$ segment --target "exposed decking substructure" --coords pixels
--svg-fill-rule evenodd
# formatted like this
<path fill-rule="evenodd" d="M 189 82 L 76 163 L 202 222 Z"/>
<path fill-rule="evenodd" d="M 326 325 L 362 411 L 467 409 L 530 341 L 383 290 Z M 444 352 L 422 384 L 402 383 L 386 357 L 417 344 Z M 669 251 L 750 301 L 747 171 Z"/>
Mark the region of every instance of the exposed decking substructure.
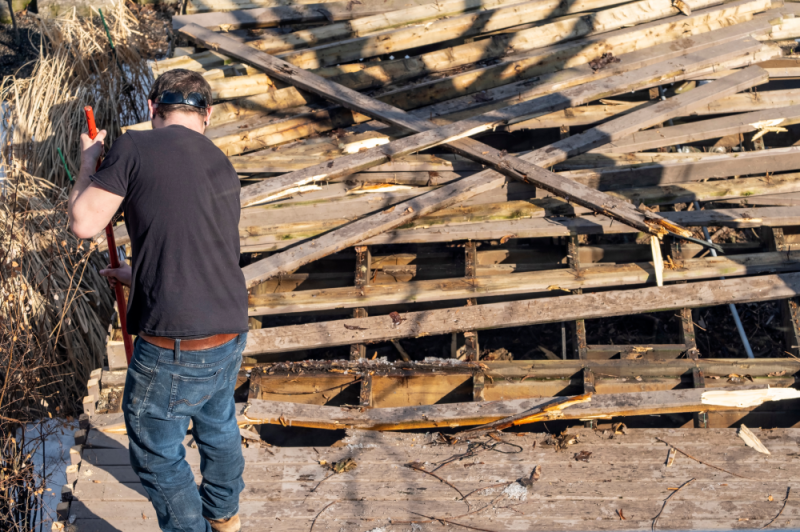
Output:
<path fill-rule="evenodd" d="M 800 148 L 794 145 L 800 95 L 792 86 L 767 82 L 800 77 L 800 63 L 788 53 L 787 42 L 800 36 L 800 5 L 760 0 L 668 2 L 461 0 L 392 0 L 376 10 L 374 0 L 288 5 L 282 0 L 192 0 L 188 12 L 256 8 L 176 17 L 176 28 L 212 49 L 157 63 L 154 73 L 185 67 L 206 76 L 218 101 L 207 135 L 227 154 L 243 181 L 240 241 L 250 285 L 251 330 L 236 394 L 239 425 L 268 425 L 263 433 L 300 428 L 420 429 L 430 434 L 349 433 L 341 447 L 248 447 L 242 510 L 245 526 L 257 530 L 429 530 L 466 525 L 482 530 L 648 530 L 661 509 L 658 528 L 762 527 L 775 518 L 792 483 L 800 409 L 795 398 L 740 408 L 705 403 L 706 393 L 797 388 L 800 335 L 800 210 Z M 92 427 L 80 436 L 70 483 L 78 530 L 155 530 L 155 516 L 128 464 L 118 402 L 125 375 L 108 371 L 93 375 L 85 405 Z M 730 303 L 768 305 L 776 300 L 769 353 L 788 353 L 787 358 L 711 359 L 699 331 L 712 328 L 692 311 Z M 583 393 L 592 399 L 549 414 L 548 423 L 580 435 L 579 442 L 560 452 L 545 444 L 540 416 L 525 435 L 498 434 L 512 454 L 484 451 L 436 470 L 446 483 L 418 470 L 465 451 L 465 440 L 450 446 L 439 433 L 518 416 Z M 662 312 L 676 330 L 600 346 L 591 320 Z M 514 354 L 491 351 L 493 331 L 549 324 L 563 324 L 560 349 L 552 351 L 532 336 L 516 338 Z M 658 247 L 645 238 L 655 221 L 716 239 L 736 229 L 738 238 L 723 241 L 720 257 L 710 257 L 701 244 L 664 237 Z M 749 424 L 773 455 L 758 455 L 727 427 Z M 615 433 L 608 421 L 673 428 Z M 333 475 L 325 465 L 347 458 L 357 461 L 354 471 Z M 725 471 L 708 467 L 681 454 L 667 466 L 667 443 Z M 443 344 L 439 360 L 413 349 L 429 341 Z M 771 527 L 784 527 L 797 517 L 790 501 Z M 188 461 L 199 475 L 199 456 L 187 439 Z M 536 465 L 543 466 L 540 481 L 525 485 Z M 128 243 L 124 227 L 116 228 L 119 244 Z"/>

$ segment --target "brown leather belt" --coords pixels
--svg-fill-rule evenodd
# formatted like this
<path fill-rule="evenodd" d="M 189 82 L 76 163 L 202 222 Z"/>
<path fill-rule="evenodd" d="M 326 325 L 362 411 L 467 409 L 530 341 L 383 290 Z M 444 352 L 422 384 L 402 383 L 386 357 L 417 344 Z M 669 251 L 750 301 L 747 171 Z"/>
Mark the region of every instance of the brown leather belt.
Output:
<path fill-rule="evenodd" d="M 206 338 L 187 340 L 181 340 L 180 345 L 181 351 L 196 351 L 205 350 L 217 347 L 226 343 L 237 337 L 239 334 L 218 334 Z M 174 350 L 175 346 L 175 340 L 171 338 L 150 336 L 140 333 L 139 337 L 151 344 L 161 348 Z"/>

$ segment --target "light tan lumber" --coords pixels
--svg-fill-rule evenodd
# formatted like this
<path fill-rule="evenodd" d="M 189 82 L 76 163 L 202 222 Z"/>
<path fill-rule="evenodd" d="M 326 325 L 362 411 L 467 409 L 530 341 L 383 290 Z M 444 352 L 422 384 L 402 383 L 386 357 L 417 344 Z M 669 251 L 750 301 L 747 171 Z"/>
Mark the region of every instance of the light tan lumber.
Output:
<path fill-rule="evenodd" d="M 266 54 L 250 51 L 247 46 L 214 34 L 196 26 L 186 26 L 180 32 L 213 48 L 224 48 L 227 54 L 244 60 L 291 84 L 322 95 L 349 108 L 369 114 L 391 125 L 418 131 L 433 128 L 432 124 L 425 120 L 411 119 L 399 109 L 381 103 L 292 67 Z M 463 191 L 456 189 L 451 192 L 446 187 L 426 195 L 424 204 L 415 200 L 407 206 L 400 206 L 397 214 L 374 223 L 377 218 L 347 227 L 322 250 L 316 242 L 312 246 L 294 248 L 288 255 L 263 260 L 244 269 L 249 287 L 282 271 L 291 271 L 300 265 L 353 244 L 359 240 L 395 227 L 424 213 L 424 209 L 431 211 L 465 199 L 452 195 Z M 618 205 L 589 189 L 561 181 L 547 172 L 516 158 L 504 157 L 496 151 L 489 157 L 493 150 L 482 144 L 461 139 L 452 147 L 469 157 L 491 165 L 494 169 L 513 177 L 521 175 L 552 192 L 569 198 L 590 208 L 594 208 L 646 231 L 655 231 L 655 227 L 666 223 L 649 214 L 652 221 L 645 221 L 642 215 L 625 204 Z M 476 187 L 463 183 L 470 196 L 485 190 L 485 184 L 476 180 Z M 678 227 L 670 226 L 671 231 L 682 232 Z"/>
<path fill-rule="evenodd" d="M 363 12 L 369 13 L 394 10 L 407 8 L 427 3 L 427 0 L 385 0 L 379 3 L 371 2 L 362 2 L 358 4 L 350 2 L 326 2 L 318 0 L 189 0 L 186 5 L 185 12 L 191 14 L 216 11 L 220 12 L 284 6 L 319 6 L 328 10 L 333 16 L 333 11 L 337 9 L 347 12 L 352 12 L 356 14 Z"/>
<path fill-rule="evenodd" d="M 242 188 L 240 199 L 242 206 L 273 200 L 294 187 L 341 178 L 366 169 L 433 146 L 492 129 L 525 116 L 544 113 L 554 108 L 581 104 L 597 98 L 628 90 L 632 87 L 671 75 L 675 71 L 688 70 L 710 60 L 722 53 L 721 48 L 715 47 L 678 58 L 615 75 L 473 118 L 421 133 L 358 153 L 342 157 Z M 585 134 L 574 137 L 555 146 L 581 146 L 584 151 L 588 145 L 604 145 L 608 139 L 620 137 L 628 128 L 643 129 L 688 112 L 692 109 L 767 80 L 766 73 L 758 67 L 753 67 L 722 81 L 722 85 L 709 84 L 677 97 L 667 103 L 663 102 L 630 116 L 630 121 L 616 121 L 612 124 L 598 127 Z M 556 157 L 552 149 L 547 148 L 547 152 L 540 150 L 532 161 L 541 166 L 550 166 L 574 154 L 568 147 Z M 735 45 L 731 45 L 732 53 L 738 53 Z M 256 161 L 246 160 L 242 163 L 251 165 Z"/>
<path fill-rule="evenodd" d="M 397 430 L 439 427 L 460 427 L 494 422 L 553 402 L 552 398 L 503 401 L 410 407 L 368 409 L 362 412 L 356 409 L 343 409 L 334 407 L 253 400 L 245 415 L 255 423 L 286 424 L 327 429 L 356 428 L 370 430 Z M 731 408 L 709 404 L 707 398 L 716 392 L 700 389 L 621 394 L 595 395 L 587 402 L 578 403 L 537 420 L 603 418 L 607 419 L 621 416 L 692 412 L 703 410 L 707 407 L 709 411 Z M 782 392 L 788 397 L 797 397 L 798 391 L 791 389 L 778 389 L 760 388 L 759 391 L 725 391 L 731 397 L 756 392 L 768 402 L 776 392 Z"/>
<path fill-rule="evenodd" d="M 389 316 L 334 321 L 256 330 L 249 333 L 245 355 L 282 352 L 310 348 L 373 342 L 486 328 L 499 328 L 633 314 L 647 312 L 703 307 L 731 303 L 741 303 L 772 300 L 793 297 L 800 291 L 800 273 L 789 273 L 720 281 L 709 281 L 640 289 L 565 296 L 410 313 L 401 316 L 405 321 L 395 326 Z"/>
<path fill-rule="evenodd" d="M 593 10 L 613 5 L 615 0 L 595 0 L 589 5 L 571 7 L 551 1 L 546 3 L 537 0 L 529 2 L 441 20 L 420 26 L 400 29 L 282 54 L 278 56 L 301 68 L 309 69 L 394 53 L 417 47 L 434 44 L 454 39 L 461 39 L 510 27 L 586 10 Z M 654 0 L 646 0 L 583 15 L 517 32 L 512 40 L 506 35 L 490 37 L 504 43 L 508 41 L 507 47 L 516 52 L 547 46 L 564 40 L 577 38 L 593 33 L 601 33 L 620 28 L 626 25 L 639 23 L 677 14 L 666 1 L 662 6 Z M 266 44 L 256 41 L 248 44 L 258 49 L 271 53 L 279 52 Z M 474 48 L 474 43 L 461 45 L 453 52 L 457 55 Z M 437 52 L 431 52 L 422 56 L 424 62 L 430 58 L 430 64 L 436 64 Z M 693 7 L 700 9 L 715 4 L 715 1 L 704 0 L 696 3 Z"/>
<path fill-rule="evenodd" d="M 690 17 L 679 16 L 578 41 L 550 47 L 535 53 L 439 80 L 408 88 L 398 89 L 380 97 L 395 105 L 408 110 L 432 102 L 433 97 L 439 101 L 452 99 L 462 94 L 484 90 L 515 80 L 520 80 L 562 69 L 583 65 L 611 49 L 618 55 L 669 42 L 680 37 L 716 31 L 715 37 L 729 40 L 735 36 L 764 33 L 771 27 L 765 17 L 748 23 L 754 12 L 764 8 L 764 3 L 741 0 L 726 6 L 704 10 Z M 310 98 L 291 87 L 278 91 L 281 95 L 245 98 L 238 102 L 230 102 L 222 108 L 218 106 L 211 120 L 212 125 L 284 108 L 284 105 L 303 105 Z M 414 59 L 391 62 L 350 74 L 334 76 L 330 79 L 351 88 L 362 89 L 403 79 L 418 68 Z M 365 121 L 368 117 L 358 114 L 339 117 L 340 113 L 324 111 L 311 114 L 299 123 L 297 118 L 291 120 L 295 123 L 284 126 L 276 124 L 275 132 L 284 132 L 271 141 L 260 140 L 259 147 L 302 137 L 306 134 L 296 129 L 299 124 L 332 120 L 327 129 Z M 553 78 L 560 81 L 562 88 L 581 82 L 584 72 L 579 73 L 578 79 L 572 81 L 569 71 Z M 248 138 L 261 137 L 269 133 L 251 125 L 238 133 L 246 133 Z M 232 154 L 249 150 L 243 146 L 232 152 L 232 146 L 219 144 L 225 150 Z M 149 121 L 132 127 L 149 129 Z M 178 67 L 192 68 L 185 59 Z M 391 71 L 393 64 L 398 64 L 397 72 Z M 329 74 L 319 71 L 320 75 L 329 78 Z M 431 110 L 433 116 L 443 113 Z"/>
<path fill-rule="evenodd" d="M 458 182 L 453 183 L 384 212 L 358 221 L 325 235 L 324 240 L 314 240 L 244 268 L 246 278 L 250 286 L 261 280 L 292 271 L 299 266 L 370 237 L 408 222 L 421 215 L 466 199 L 465 194 L 459 191 L 466 182 L 480 183 L 489 179 L 490 172 L 483 172 Z M 662 117 L 678 111 L 682 101 L 700 101 L 704 98 L 716 98 L 724 91 L 739 90 L 740 78 L 729 79 L 729 85 L 725 88 L 708 85 L 676 97 L 677 102 L 658 104 L 638 114 L 630 121 L 614 122 L 560 142 L 552 146 L 529 154 L 523 159 L 545 166 L 549 166 L 575 153 L 603 143 L 608 139 L 623 135 L 632 128 L 637 129 L 663 121 Z M 630 204 L 624 203 L 612 206 L 613 202 L 606 199 L 590 199 L 589 189 L 576 189 L 565 197 L 587 208 L 600 208 L 600 212 L 613 212 L 617 208 L 625 206 L 631 212 Z M 528 170 L 525 177 L 538 185 L 562 195 L 560 187 L 572 186 L 569 182 L 561 183 L 543 171 L 534 178 Z M 371 164 L 378 164 L 391 158 L 392 152 L 380 151 Z M 342 158 L 324 164 L 324 169 L 311 171 L 312 178 L 317 171 L 334 171 L 335 164 L 348 158 Z M 742 79 L 755 75 L 759 79 L 763 80 L 763 71 L 757 67 L 751 67 L 758 70 L 751 70 Z M 347 173 L 357 171 L 362 167 L 346 166 Z M 563 101 L 567 101 L 569 90 L 557 96 Z M 655 64 L 654 71 L 664 69 Z M 385 145 L 373 151 L 386 150 Z M 360 159 L 360 153 L 349 158 Z M 392 217 L 392 211 L 400 212 Z M 295 184 L 299 181 L 286 181 Z M 712 48 L 708 53 L 716 52 Z"/>
<path fill-rule="evenodd" d="M 509 131 L 528 129 L 559 127 L 563 125 L 575 126 L 591 124 L 625 114 L 647 103 L 648 102 L 627 102 L 611 105 L 594 105 L 572 108 L 515 124 L 509 127 Z M 708 105 L 704 108 L 697 108 L 690 116 L 702 116 L 733 113 L 740 113 L 794 106 L 800 103 L 800 93 L 794 90 L 784 90 L 766 91 L 755 93 L 744 93 L 724 98 Z"/>
<path fill-rule="evenodd" d="M 773 125 L 784 126 L 800 122 L 800 104 L 778 108 L 682 124 L 674 126 L 637 132 L 622 139 L 591 150 L 592 153 L 624 153 L 639 152 L 665 146 L 677 145 L 755 131 L 767 121 Z"/>
<path fill-rule="evenodd" d="M 754 175 L 762 174 L 766 172 L 786 172 L 800 169 L 800 145 L 787 148 L 779 148 L 747 152 L 735 152 L 728 154 L 693 154 L 701 157 L 689 157 L 685 160 L 658 164 L 643 164 L 561 172 L 560 175 L 600 190 L 619 189 L 634 186 L 650 186 L 701 180 L 709 178 Z"/>
<path fill-rule="evenodd" d="M 313 46 L 317 46 L 337 40 L 361 37 L 380 32 L 381 41 L 394 40 L 419 36 L 461 28 L 459 36 L 464 37 L 524 23 L 521 17 L 513 24 L 498 23 L 497 18 L 504 16 L 506 6 L 519 5 L 520 13 L 539 12 L 537 18 L 526 18 L 526 20 L 539 20 L 606 7 L 619 0 L 584 0 L 566 6 L 554 0 L 536 0 L 532 2 L 523 2 L 519 0 L 504 0 L 478 1 L 450 0 L 420 6 L 405 10 L 394 11 L 321 27 L 298 31 L 285 35 L 271 35 L 266 38 L 250 42 L 251 46 L 272 54 Z M 388 34 L 382 30 L 404 27 L 410 24 L 416 25 L 416 29 L 402 29 Z M 365 52 L 354 59 L 362 59 L 370 55 L 366 43 L 361 48 Z M 398 49 L 385 47 L 391 43 L 382 42 L 382 53 L 388 53 Z M 420 46 L 446 40 L 436 37 L 437 41 L 421 41 L 413 46 Z M 479 13 L 453 17 L 477 9 Z M 339 41 L 338 46 L 351 46 L 352 44 Z M 420 23 L 436 19 L 421 26 Z M 373 39 L 379 36 L 371 35 Z M 511 13 L 517 12 L 512 8 Z"/>
<path fill-rule="evenodd" d="M 519 273 L 471 279 L 461 278 L 441 279 L 384 285 L 372 284 L 362 289 L 347 287 L 253 295 L 249 299 L 249 314 L 253 316 L 301 312 L 317 312 L 323 310 L 415 303 L 522 294 L 545 293 L 552 290 L 567 290 L 592 289 L 651 284 L 656 282 L 652 263 L 635 263 L 620 265 L 593 265 L 582 268 L 580 279 L 567 269 Z M 800 270 L 800 252 L 780 253 L 775 252 L 684 260 L 681 269 L 665 269 L 662 276 L 665 282 L 712 279 L 722 276 L 729 277 Z"/>
<path fill-rule="evenodd" d="M 550 218 L 530 217 L 508 220 L 471 222 L 467 219 L 457 219 L 452 225 L 443 220 L 424 224 L 416 222 L 365 240 L 364 245 L 415 243 L 453 242 L 467 240 L 499 240 L 505 238 L 546 238 L 576 234 L 629 234 L 637 232 L 628 226 L 601 216 L 555 216 Z M 778 227 L 800 224 L 800 212 L 790 207 L 751 207 L 746 208 L 674 213 L 661 213 L 665 216 L 686 227 L 703 226 L 721 226 L 737 228 Z M 246 236 L 241 240 L 242 252 L 276 251 L 313 236 L 316 232 L 302 232 Z"/>
<path fill-rule="evenodd" d="M 319 22 L 327 23 L 331 19 L 340 21 L 353 19 L 380 13 L 380 8 L 370 3 L 362 4 L 351 4 L 356 9 L 347 9 L 348 2 L 330 2 L 324 3 L 298 2 L 294 5 L 276 5 L 269 7 L 256 7 L 249 9 L 233 7 L 233 11 L 224 12 L 218 9 L 206 10 L 185 15 L 177 15 L 172 18 L 173 29 L 177 29 L 187 24 L 194 23 L 215 31 L 228 31 L 236 29 L 268 27 L 300 23 Z"/>

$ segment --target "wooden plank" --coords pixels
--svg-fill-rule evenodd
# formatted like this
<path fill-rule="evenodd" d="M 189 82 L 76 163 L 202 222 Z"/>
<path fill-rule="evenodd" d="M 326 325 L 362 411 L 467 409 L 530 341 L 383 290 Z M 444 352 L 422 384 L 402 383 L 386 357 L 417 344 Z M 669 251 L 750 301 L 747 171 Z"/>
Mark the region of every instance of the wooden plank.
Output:
<path fill-rule="evenodd" d="M 390 210 L 356 222 L 327 235 L 324 243 L 313 241 L 244 268 L 248 286 L 252 286 L 270 277 L 295 269 L 302 265 L 408 222 L 428 212 L 440 209 L 497 186 L 499 181 L 488 172 L 482 172 L 395 207 Z M 643 231 L 656 233 L 665 229 L 680 233 L 681 229 L 654 216 L 637 211 L 629 203 L 618 203 L 588 188 L 564 181 L 533 164 L 529 164 L 527 155 L 521 159 L 505 156 L 481 144 L 462 139 L 451 145 L 459 152 L 472 158 L 475 153 L 474 145 L 486 148 L 477 158 L 505 174 L 529 182 L 590 209 L 599 211 Z M 616 121 L 606 125 L 602 130 L 596 129 L 562 141 L 548 155 L 541 151 L 533 152 L 531 159 L 547 167 L 544 159 L 553 163 L 566 157 L 652 123 L 657 123 L 681 106 L 682 96 L 696 95 L 688 99 L 690 105 L 718 97 L 717 91 L 700 92 L 710 84 L 677 97 L 679 102 L 662 102 L 637 114 L 629 121 Z M 730 78 L 718 90 L 727 92 L 739 90 L 739 86 L 763 80 L 763 70 L 754 67 L 740 77 Z M 381 153 L 375 164 L 391 158 L 388 145 L 377 148 Z M 386 115 L 393 125 L 407 124 L 407 121 L 393 122 L 393 112 Z M 349 165 L 341 169 L 342 174 L 358 171 Z M 335 160 L 325 164 L 332 169 L 336 164 Z M 485 156 L 485 152 L 493 152 L 491 159 Z M 423 120 L 424 126 L 433 125 Z M 462 129 L 459 134 L 466 134 Z"/>
<path fill-rule="evenodd" d="M 394 305 L 435 301 L 451 301 L 465 298 L 470 299 L 518 294 L 546 293 L 550 291 L 561 290 L 579 293 L 583 289 L 592 289 L 653 284 L 655 279 L 652 263 L 634 263 L 630 264 L 602 264 L 583 266 L 577 276 L 574 269 L 558 269 L 473 278 L 438 279 L 368 286 L 360 289 L 348 287 L 254 295 L 249 296 L 249 315 L 267 315 L 297 312 L 317 312 L 331 309 Z M 664 270 L 664 280 L 668 282 L 708 279 L 722 276 L 726 277 L 796 271 L 800 270 L 800 252 L 795 251 L 698 258 L 686 260 L 679 268 Z M 586 358 L 585 332 L 583 332 L 583 349 L 576 349 L 577 358 Z"/>
<path fill-rule="evenodd" d="M 344 345 L 360 342 L 373 342 L 428 335 L 442 334 L 479 328 L 498 328 L 556 322 L 581 318 L 586 319 L 685 308 L 693 308 L 731 303 L 763 301 L 794 297 L 800 287 L 800 274 L 789 273 L 720 281 L 709 281 L 670 286 L 536 299 L 442 310 L 408 313 L 402 316 L 403 321 L 397 326 L 389 316 L 334 321 L 257 330 L 250 333 L 244 355 L 281 352 L 317 347 Z M 653 301 L 658 301 L 658 308 L 653 308 Z"/>
<path fill-rule="evenodd" d="M 503 401 L 460 403 L 414 407 L 385 408 L 360 411 L 313 405 L 259 401 L 252 401 L 246 416 L 254 423 L 265 423 L 269 424 L 290 423 L 295 426 L 329 429 L 356 428 L 367 430 L 398 430 L 437 427 L 459 427 L 489 423 L 554 403 L 552 398 Z M 728 397 L 742 397 L 757 392 L 766 398 L 771 393 L 781 393 L 780 397 L 796 397 L 798 392 L 791 389 L 773 390 L 763 388 L 756 390 L 741 390 L 720 392 L 694 389 L 622 394 L 594 395 L 589 402 L 575 404 L 553 415 L 559 419 L 579 419 L 594 418 L 605 419 L 624 416 L 723 410 L 730 410 L 730 406 L 716 402 L 710 399 L 714 393 L 721 393 Z"/>
<path fill-rule="evenodd" d="M 319 4 L 323 7 L 327 6 L 339 7 L 348 11 L 352 10 L 357 13 L 361 10 L 367 10 L 368 13 L 378 8 L 368 2 L 364 4 L 349 4 L 345 2 L 321 2 L 317 0 L 189 0 L 185 9 L 186 14 L 190 14 L 214 11 L 224 12 L 225 11 L 246 10 L 255 8 L 304 5 L 314 5 Z M 379 5 L 386 11 L 390 11 L 425 4 L 426 0 L 386 0 Z"/>
<path fill-rule="evenodd" d="M 570 108 L 509 126 L 505 129 L 510 132 L 521 130 L 548 128 L 558 128 L 564 125 L 568 125 L 573 127 L 593 124 L 626 114 L 646 104 L 648 102 L 619 102 L 612 105 L 594 105 Z M 761 110 L 768 110 L 796 105 L 800 100 L 796 91 L 788 90 L 775 90 L 756 93 L 745 93 L 727 97 L 693 111 L 690 116 L 698 116 L 719 115 L 731 113 L 745 113 Z"/>
<path fill-rule="evenodd" d="M 764 3 L 741 0 L 723 7 L 700 11 L 689 17 L 672 18 L 644 25 L 545 49 L 533 56 L 518 58 L 408 88 L 400 88 L 378 97 L 388 103 L 408 110 L 438 101 L 459 104 L 459 96 L 493 88 L 504 83 L 538 77 L 544 85 L 557 82 L 564 88 L 607 74 L 614 66 L 595 72 L 585 64 L 613 48 L 618 55 L 632 52 L 647 57 L 641 47 L 651 47 L 656 61 L 659 53 L 665 53 L 664 44 L 677 40 L 679 44 L 670 51 L 673 55 L 689 42 L 693 48 L 697 43 L 718 44 L 751 34 L 755 35 L 770 30 L 768 13 L 748 23 L 754 11 L 763 9 Z M 379 66 L 363 68 L 367 63 L 317 70 L 318 74 L 351 88 L 360 90 L 408 78 L 423 63 L 415 59 L 381 62 Z M 291 87 L 260 96 L 247 98 L 217 107 L 207 134 L 212 135 L 213 124 L 229 119 L 237 120 L 292 106 L 303 105 L 315 98 Z M 318 132 L 368 120 L 368 116 L 343 110 L 314 112 L 302 120 L 290 120 L 291 124 L 282 125 L 275 131 L 282 131 L 279 142 L 290 140 L 311 127 Z M 239 140 L 221 147 L 232 154 L 272 144 L 263 128 L 251 125 L 243 130 L 238 130 Z M 531 93 L 531 86 L 513 82 L 505 98 L 492 94 L 494 101 L 487 110 L 507 106 L 522 95 Z M 204 68 L 202 64 L 190 61 L 172 59 L 176 67 L 195 69 Z M 450 113 L 422 108 L 417 115 L 426 118 Z M 218 56 L 212 63 L 222 65 L 224 55 L 208 52 L 212 56 Z M 470 98 L 460 106 L 475 107 L 475 102 Z M 149 121 L 134 127 L 150 128 Z M 497 103 L 507 101 L 506 106 Z M 224 110 L 230 106 L 230 114 Z"/>
<path fill-rule="evenodd" d="M 553 94 L 438 128 L 429 121 L 414 118 L 394 124 L 424 132 L 358 153 L 317 164 L 283 176 L 246 187 L 241 192 L 241 204 L 245 206 L 267 200 L 289 189 L 325 180 L 338 179 L 426 148 L 489 130 L 522 117 L 572 105 L 584 103 L 605 95 L 612 95 L 658 78 L 668 77 L 677 70 L 690 69 L 716 59 L 722 53 L 737 53 L 750 48 L 746 40 L 734 45 L 715 47 L 627 72 L 619 72 L 619 75 L 591 82 Z M 572 143 L 577 147 L 586 142 L 603 143 L 623 136 L 636 123 L 634 131 L 662 121 L 747 87 L 767 80 L 765 73 L 757 67 L 721 82 L 713 89 L 710 84 L 676 97 L 670 104 L 662 102 L 645 111 L 635 113 L 628 122 L 617 121 L 591 133 L 576 136 Z M 543 166 L 560 161 L 562 155 L 546 157 L 540 152 L 536 163 Z M 495 161 L 487 161 L 485 156 L 475 159 L 495 167 Z M 239 161 L 252 167 L 249 171 L 256 171 L 252 166 L 256 161 Z M 636 67 L 640 62 L 633 61 L 624 68 Z M 466 138 L 454 144 L 461 149 Z M 470 151 L 462 154 L 471 158 L 475 154 Z M 361 107 L 369 104 L 358 102 Z"/>
<path fill-rule="evenodd" d="M 624 234 L 637 233 L 635 229 L 602 216 L 583 216 L 573 217 L 565 213 L 554 213 L 545 219 L 535 214 L 523 212 L 520 216 L 510 216 L 505 220 L 482 219 L 476 222 L 470 222 L 468 213 L 452 217 L 452 225 L 446 220 L 425 219 L 408 224 L 398 229 L 364 240 L 363 245 L 447 242 L 470 240 L 498 240 L 505 237 L 520 238 L 539 238 L 563 236 L 574 234 Z M 774 227 L 800 225 L 800 213 L 793 207 L 752 207 L 748 208 L 697 211 L 661 212 L 664 217 L 686 227 L 717 226 L 743 228 L 769 226 Z M 242 251 L 260 251 L 281 249 L 320 232 L 309 232 L 269 234 L 261 236 L 257 233 L 241 240 Z"/>
<path fill-rule="evenodd" d="M 314 28 L 309 30 L 293 32 L 290 36 L 305 37 L 311 42 L 324 42 L 325 39 L 339 38 L 366 33 L 404 24 L 418 23 L 428 19 L 454 15 L 476 9 L 489 9 L 507 3 L 521 3 L 521 0 L 513 0 L 506 2 L 499 0 L 446 0 L 433 5 L 424 3 L 412 4 L 404 9 L 390 10 L 385 5 L 361 4 L 349 4 L 345 2 L 329 2 L 318 4 L 293 5 L 224 12 L 218 11 L 200 14 L 175 16 L 173 20 L 173 29 L 178 29 L 187 24 L 193 23 L 214 31 L 262 27 L 271 27 L 301 22 L 327 22 L 346 19 L 349 23 L 328 24 L 320 29 Z M 581 2 L 581 5 L 591 5 L 591 2 Z M 317 36 L 321 32 L 325 37 Z"/>
<path fill-rule="evenodd" d="M 360 17 L 380 15 L 380 8 L 369 4 L 363 5 L 351 5 L 352 9 L 347 9 L 347 2 L 328 2 L 326 3 L 311 3 L 303 5 L 289 5 L 258 8 L 223 12 L 217 11 L 173 16 L 172 21 L 173 29 L 178 29 L 188 24 L 196 24 L 214 31 L 267 27 L 276 27 L 288 24 L 350 20 Z"/>
<path fill-rule="evenodd" d="M 679 183 L 710 178 L 753 175 L 766 173 L 791 171 L 800 169 L 800 145 L 791 147 L 726 154 L 711 154 L 699 157 L 695 160 L 601 168 L 590 170 L 578 170 L 558 174 L 599 190 L 618 189 L 633 186 L 653 186 L 662 184 Z"/>
<path fill-rule="evenodd" d="M 420 28 L 401 29 L 316 47 L 306 50 L 283 54 L 281 58 L 301 68 L 309 69 L 373 57 L 456 39 L 462 39 L 502 29 L 561 16 L 567 12 L 566 8 L 559 9 L 554 5 L 541 6 L 542 2 L 528 2 L 523 4 L 432 22 Z M 667 2 L 647 0 L 609 8 L 613 1 L 597 2 L 589 9 L 596 12 L 578 17 L 572 17 L 507 34 L 495 35 L 483 40 L 460 45 L 455 53 L 438 50 L 425 54 L 423 61 L 432 65 L 442 62 L 445 57 L 456 66 L 480 50 L 480 59 L 488 59 L 512 49 L 518 52 L 539 48 L 597 33 L 603 33 L 630 25 L 676 15 L 679 11 Z M 717 4 L 716 0 L 691 1 L 693 10 Z M 269 51 L 257 45 L 258 50 Z"/>
<path fill-rule="evenodd" d="M 613 65 L 595 72 L 585 64 L 611 48 L 619 55 L 631 52 L 646 57 L 642 47 L 653 47 L 654 59 L 665 52 L 663 44 L 677 40 L 682 44 L 697 41 L 706 45 L 728 41 L 734 36 L 762 33 L 770 28 L 767 19 L 749 22 L 753 9 L 760 10 L 764 4 L 740 1 L 719 9 L 703 10 L 689 18 L 681 16 L 679 20 L 666 19 L 656 26 L 645 25 L 610 33 L 598 38 L 547 48 L 532 56 L 508 61 L 407 88 L 400 88 L 381 95 L 378 99 L 404 109 L 409 109 L 445 101 L 459 109 L 476 107 L 476 102 L 466 95 L 514 81 L 502 97 L 491 90 L 492 102 L 477 105 L 489 110 L 510 105 L 523 95 L 538 91 L 531 77 L 537 77 L 544 85 L 557 82 L 561 89 L 614 72 Z M 350 65 L 317 70 L 318 74 L 353 89 L 360 90 L 405 79 L 413 74 L 414 69 L 424 64 L 417 58 L 383 62 L 379 66 L 362 68 L 366 63 L 357 63 L 355 71 L 344 73 Z M 211 125 L 228 120 L 254 119 L 268 112 L 309 103 L 316 98 L 290 87 L 269 94 L 248 98 L 220 106 L 212 117 Z M 277 124 L 274 133 L 281 131 L 279 143 L 298 137 L 300 130 L 322 131 L 368 120 L 368 116 L 341 110 L 319 111 L 291 120 L 289 124 Z M 249 150 L 246 146 L 266 146 L 274 142 L 264 138 L 268 133 L 264 128 L 250 124 L 248 128 L 236 131 L 243 140 L 220 146 L 230 154 Z M 422 108 L 416 114 L 422 118 L 451 114 L 434 108 Z M 178 66 L 192 69 L 191 61 L 183 60 Z M 135 127 L 149 127 L 149 121 Z M 672 54 L 681 51 L 679 47 L 671 50 Z M 695 33 L 692 39 L 680 38 Z M 713 39 L 702 32 L 714 33 Z M 530 80 L 526 86 L 520 83 L 525 79 Z M 212 135 L 213 126 L 206 134 Z M 676 32 L 678 23 L 682 31 Z"/>
<path fill-rule="evenodd" d="M 660 147 L 696 142 L 709 139 L 719 138 L 729 135 L 756 131 L 758 122 L 775 121 L 776 125 L 784 126 L 800 122 L 800 105 L 779 108 L 699 121 L 651 130 L 636 132 L 622 139 L 591 150 L 594 153 L 626 153 L 639 152 Z"/>

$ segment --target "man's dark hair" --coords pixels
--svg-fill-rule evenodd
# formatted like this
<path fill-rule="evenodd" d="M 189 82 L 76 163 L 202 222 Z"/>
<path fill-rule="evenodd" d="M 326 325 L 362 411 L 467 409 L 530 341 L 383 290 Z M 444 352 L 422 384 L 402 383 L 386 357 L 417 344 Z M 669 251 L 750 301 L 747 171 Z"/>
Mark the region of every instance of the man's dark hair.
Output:
<path fill-rule="evenodd" d="M 193 92 L 203 95 L 209 107 L 213 104 L 211 89 L 207 81 L 199 73 L 183 69 L 174 69 L 161 74 L 155 81 L 149 92 L 148 99 L 155 103 L 156 99 L 165 91 L 169 90 L 182 93 L 185 98 Z M 169 113 L 178 111 L 199 113 L 204 116 L 206 110 L 189 105 L 179 104 L 168 105 L 164 104 L 157 104 L 155 113 L 164 120 Z"/>

